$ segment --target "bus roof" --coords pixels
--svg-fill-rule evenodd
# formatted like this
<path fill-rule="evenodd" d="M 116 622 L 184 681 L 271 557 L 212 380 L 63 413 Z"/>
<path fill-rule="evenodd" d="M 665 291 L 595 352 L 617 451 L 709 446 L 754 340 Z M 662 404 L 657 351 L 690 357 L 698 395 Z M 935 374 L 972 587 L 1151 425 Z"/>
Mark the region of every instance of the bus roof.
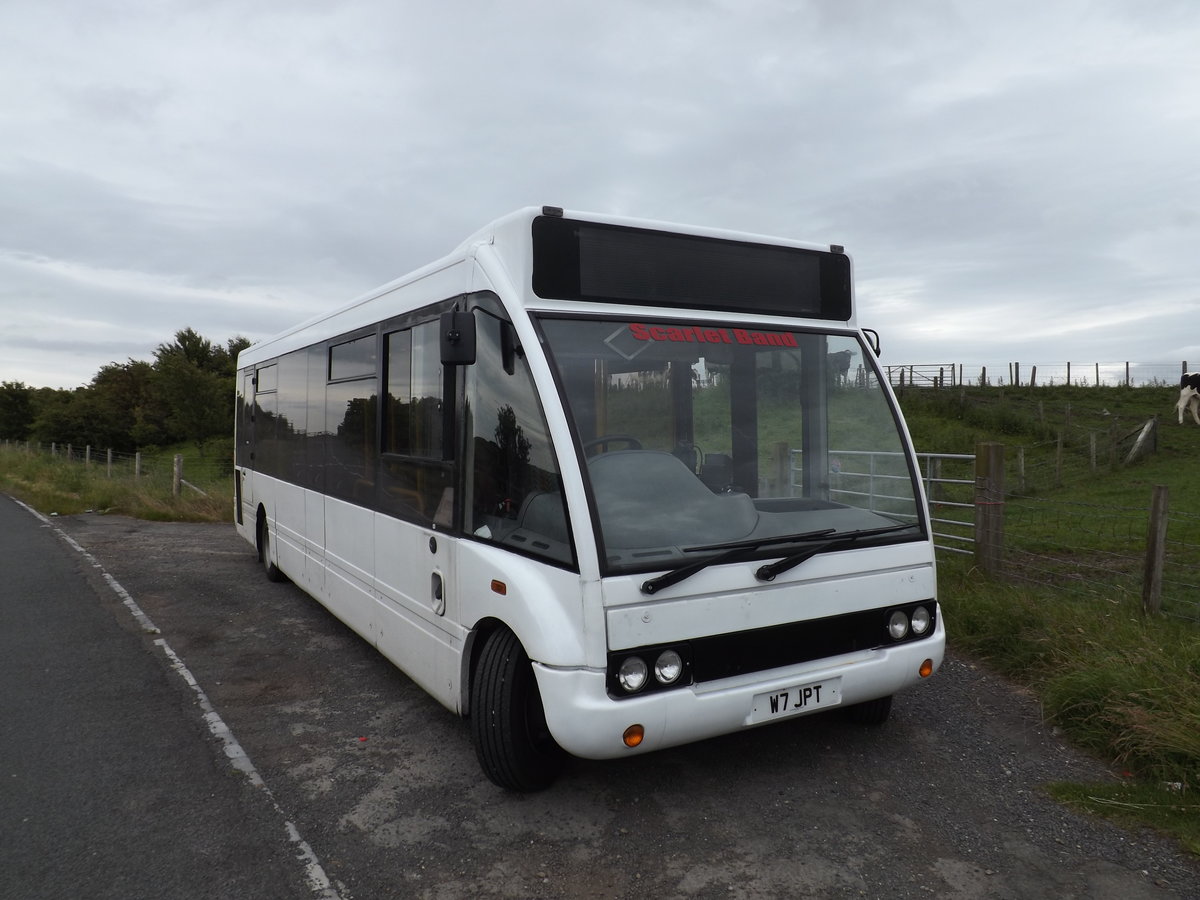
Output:
<path fill-rule="evenodd" d="M 446 256 L 369 291 L 340 306 L 296 324 L 247 348 L 239 357 L 239 366 L 260 362 L 306 345 L 366 327 L 391 316 L 462 294 L 494 286 L 475 272 L 473 261 L 480 252 L 491 259 L 494 276 L 510 281 L 521 299 L 531 301 L 531 305 L 554 307 L 556 303 L 539 303 L 529 290 L 536 278 L 532 233 L 536 221 L 552 220 L 610 233 L 673 236 L 699 241 L 700 250 L 691 248 L 679 264 L 709 258 L 711 248 L 722 246 L 786 248 L 809 255 L 837 256 L 845 261 L 845 310 L 818 317 L 848 322 L 852 317 L 849 296 L 849 259 L 840 246 L 822 245 L 745 232 L 541 206 L 528 206 L 497 219 L 470 235 Z M 576 297 L 563 294 L 561 298 L 589 304 L 599 299 L 637 306 L 699 307 L 709 311 L 738 312 L 723 304 L 636 299 L 631 297 L 591 296 L 581 292 Z M 782 306 L 747 310 L 755 314 L 798 317 L 812 314 Z M 401 308 L 385 307 L 376 301 L 402 288 L 410 288 Z M 551 273 L 550 282 L 579 283 L 581 276 L 575 271 Z M 750 264 L 761 266 L 768 260 L 751 260 L 736 274 L 744 278 Z M 559 246 L 553 246 L 544 258 L 564 256 Z M 655 252 L 671 252 L 660 243 Z M 505 271 L 494 272 L 497 262 Z M 610 271 L 613 266 L 601 266 L 599 270 Z M 712 273 L 701 273 L 708 280 Z"/>

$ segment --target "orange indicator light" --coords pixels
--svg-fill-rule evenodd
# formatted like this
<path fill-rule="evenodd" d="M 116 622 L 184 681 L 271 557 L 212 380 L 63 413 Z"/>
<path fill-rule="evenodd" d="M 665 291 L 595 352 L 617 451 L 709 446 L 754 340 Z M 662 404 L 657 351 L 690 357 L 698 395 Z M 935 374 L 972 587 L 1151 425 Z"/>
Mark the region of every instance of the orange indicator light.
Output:
<path fill-rule="evenodd" d="M 492 591 L 502 596 L 505 596 L 507 592 L 507 587 L 505 582 L 495 579 L 493 579 L 490 586 Z"/>
<path fill-rule="evenodd" d="M 932 659 L 927 659 L 920 665 L 919 674 L 922 678 L 926 678 L 932 675 L 934 668 Z"/>
<path fill-rule="evenodd" d="M 635 724 L 628 727 L 623 734 L 623 741 L 627 747 L 634 748 L 640 745 L 644 738 L 644 726 L 639 724 Z"/>

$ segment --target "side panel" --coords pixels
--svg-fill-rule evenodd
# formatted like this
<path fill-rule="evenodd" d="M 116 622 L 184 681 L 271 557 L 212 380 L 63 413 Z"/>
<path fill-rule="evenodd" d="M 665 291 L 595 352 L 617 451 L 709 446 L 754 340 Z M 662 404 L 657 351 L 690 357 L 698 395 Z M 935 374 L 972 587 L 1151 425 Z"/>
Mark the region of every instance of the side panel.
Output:
<path fill-rule="evenodd" d="M 325 587 L 321 598 L 331 611 L 361 635 L 371 639 L 371 624 L 373 617 L 375 544 L 373 532 L 374 513 L 349 503 L 325 497 Z"/>
<path fill-rule="evenodd" d="M 306 535 L 305 492 L 302 488 L 276 481 L 274 490 L 275 498 L 274 508 L 275 526 L 272 530 L 277 566 L 296 582 L 303 579 L 306 569 L 306 547 L 308 540 Z"/>
<path fill-rule="evenodd" d="M 304 585 L 306 590 L 318 597 L 325 588 L 325 526 L 324 515 L 325 497 L 317 491 L 307 490 L 304 493 L 304 527 L 306 556 L 304 570 Z"/>
<path fill-rule="evenodd" d="M 377 597 L 371 629 L 373 642 L 384 655 L 451 710 L 457 708 L 459 660 L 465 634 L 459 622 L 459 604 L 454 572 L 457 540 L 443 534 L 376 513 L 374 534 L 376 567 L 375 584 Z"/>
<path fill-rule="evenodd" d="M 579 575 L 481 542 L 462 540 L 457 547 L 457 586 L 461 600 L 463 621 L 472 628 L 485 619 L 497 619 L 513 630 L 532 660 L 545 665 L 575 669 L 586 667 L 584 588 Z"/>

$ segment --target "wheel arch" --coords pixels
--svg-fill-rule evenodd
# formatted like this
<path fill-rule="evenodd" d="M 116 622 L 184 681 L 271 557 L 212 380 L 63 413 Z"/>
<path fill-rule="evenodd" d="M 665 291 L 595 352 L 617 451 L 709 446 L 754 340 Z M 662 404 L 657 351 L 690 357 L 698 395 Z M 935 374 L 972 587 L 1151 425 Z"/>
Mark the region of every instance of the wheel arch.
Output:
<path fill-rule="evenodd" d="M 478 622 L 468 633 L 465 639 L 461 662 L 461 670 L 459 684 L 459 711 L 462 718 L 469 718 L 470 714 L 472 685 L 478 669 L 479 661 L 488 637 L 493 633 L 501 629 L 513 630 L 508 624 L 496 617 L 486 617 Z M 520 642 L 520 635 L 516 636 Z"/>

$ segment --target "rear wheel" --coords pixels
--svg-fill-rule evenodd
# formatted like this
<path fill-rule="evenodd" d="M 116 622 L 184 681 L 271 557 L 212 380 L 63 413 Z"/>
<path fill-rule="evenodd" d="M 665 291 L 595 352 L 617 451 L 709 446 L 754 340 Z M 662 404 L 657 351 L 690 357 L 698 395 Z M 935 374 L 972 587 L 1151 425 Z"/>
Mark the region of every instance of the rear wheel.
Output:
<path fill-rule="evenodd" d="M 265 518 L 260 518 L 258 527 L 260 560 L 262 561 L 268 580 L 274 582 L 283 582 L 286 577 L 276 565 L 272 559 L 269 531 Z"/>
<path fill-rule="evenodd" d="M 487 637 L 472 684 L 470 719 L 473 745 L 482 770 L 494 784 L 510 790 L 528 792 L 544 789 L 552 783 L 561 771 L 565 755 L 555 742 L 548 729 L 537 685 L 530 662 L 514 633 L 503 627 Z"/>
<path fill-rule="evenodd" d="M 892 706 L 892 695 L 850 706 L 848 710 L 851 720 L 859 724 L 868 725 L 880 725 L 886 722 L 889 717 Z"/>

